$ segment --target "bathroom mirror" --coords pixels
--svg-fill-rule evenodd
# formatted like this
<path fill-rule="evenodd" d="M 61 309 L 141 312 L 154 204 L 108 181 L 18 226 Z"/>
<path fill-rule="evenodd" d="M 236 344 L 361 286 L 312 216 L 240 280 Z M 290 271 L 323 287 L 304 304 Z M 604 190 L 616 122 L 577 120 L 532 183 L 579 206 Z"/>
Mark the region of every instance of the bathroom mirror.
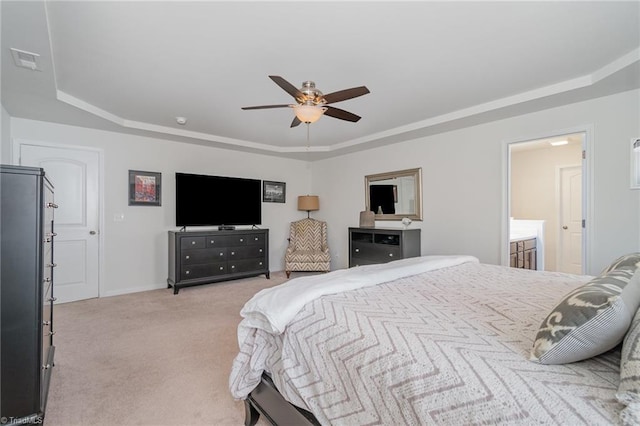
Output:
<path fill-rule="evenodd" d="M 365 190 L 366 210 L 372 210 L 375 214 L 375 220 L 401 220 L 405 217 L 415 220 L 422 220 L 421 183 L 422 179 L 421 174 L 421 168 L 402 170 L 365 176 Z"/>

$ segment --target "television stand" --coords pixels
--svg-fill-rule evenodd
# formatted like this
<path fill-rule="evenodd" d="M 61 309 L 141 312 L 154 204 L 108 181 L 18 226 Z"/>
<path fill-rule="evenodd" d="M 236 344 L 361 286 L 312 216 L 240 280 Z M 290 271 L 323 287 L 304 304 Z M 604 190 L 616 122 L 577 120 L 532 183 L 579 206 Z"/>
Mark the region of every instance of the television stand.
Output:
<path fill-rule="evenodd" d="M 174 294 L 178 294 L 180 288 L 260 275 L 265 273 L 266 278 L 270 279 L 269 264 L 269 229 L 252 229 L 250 230 L 217 230 L 183 232 L 179 231 L 169 231 L 168 236 L 169 247 L 168 254 L 168 277 L 167 282 L 168 288 L 174 287 Z"/>

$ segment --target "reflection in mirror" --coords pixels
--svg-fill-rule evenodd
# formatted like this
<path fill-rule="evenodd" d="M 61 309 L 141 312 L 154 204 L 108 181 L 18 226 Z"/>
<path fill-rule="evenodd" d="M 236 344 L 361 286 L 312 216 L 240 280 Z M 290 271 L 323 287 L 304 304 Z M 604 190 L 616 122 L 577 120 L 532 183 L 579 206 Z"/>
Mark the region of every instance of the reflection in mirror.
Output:
<path fill-rule="evenodd" d="M 422 220 L 421 185 L 421 168 L 398 171 L 365 176 L 366 205 L 366 209 L 375 212 L 375 220 L 400 220 L 405 217 L 415 220 Z"/>

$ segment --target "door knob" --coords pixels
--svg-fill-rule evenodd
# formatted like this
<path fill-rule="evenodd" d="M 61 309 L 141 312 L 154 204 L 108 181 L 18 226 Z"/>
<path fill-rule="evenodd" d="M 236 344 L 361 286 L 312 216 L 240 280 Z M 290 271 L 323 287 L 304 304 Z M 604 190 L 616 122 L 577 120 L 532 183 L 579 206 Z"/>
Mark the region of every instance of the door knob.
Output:
<path fill-rule="evenodd" d="M 563 231 L 564 230 L 567 230 L 568 228 L 568 226 L 564 225 L 566 226 L 562 226 Z"/>

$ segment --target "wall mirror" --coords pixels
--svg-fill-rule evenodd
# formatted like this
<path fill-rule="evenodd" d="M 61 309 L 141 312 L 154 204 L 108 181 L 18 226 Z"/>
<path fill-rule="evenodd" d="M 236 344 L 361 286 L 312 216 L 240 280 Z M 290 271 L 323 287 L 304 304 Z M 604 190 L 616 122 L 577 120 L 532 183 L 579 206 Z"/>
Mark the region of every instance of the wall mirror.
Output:
<path fill-rule="evenodd" d="M 422 180 L 421 173 L 421 168 L 402 170 L 365 176 L 365 189 L 366 209 L 375 212 L 375 220 L 400 220 L 405 217 L 415 220 L 422 220 L 422 205 L 421 196 L 422 192 L 421 185 Z"/>

